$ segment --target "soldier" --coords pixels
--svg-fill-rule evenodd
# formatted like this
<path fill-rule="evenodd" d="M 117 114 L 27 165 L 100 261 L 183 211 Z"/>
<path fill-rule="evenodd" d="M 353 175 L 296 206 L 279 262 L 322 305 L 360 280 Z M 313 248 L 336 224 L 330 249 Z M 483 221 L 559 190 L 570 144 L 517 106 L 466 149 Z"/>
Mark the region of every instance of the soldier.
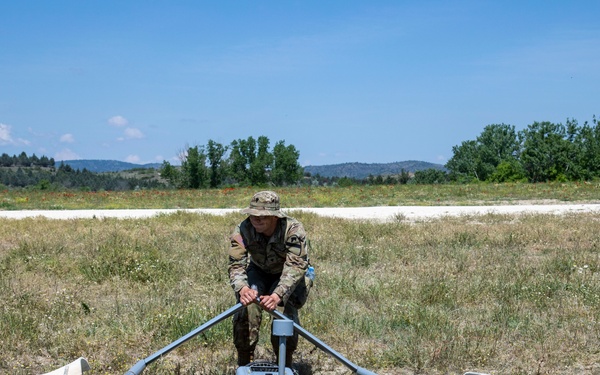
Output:
<path fill-rule="evenodd" d="M 313 280 L 305 275 L 309 264 L 308 259 L 309 245 L 303 225 L 297 220 L 284 214 L 280 209 L 280 200 L 278 195 L 271 191 L 262 191 L 255 194 L 250 201 L 250 206 L 241 212 L 250 215 L 237 226 L 230 237 L 229 260 L 228 270 L 230 278 L 230 283 L 236 294 L 236 299 L 246 307 L 233 316 L 234 341 L 238 354 L 238 365 L 243 366 L 253 361 L 255 347 L 258 341 L 263 309 L 270 311 L 278 309 L 299 325 L 298 311 L 304 304 Z M 286 341 L 286 366 L 291 367 L 293 353 L 297 348 L 298 336 L 296 333 Z M 279 338 L 271 334 L 271 342 L 277 358 Z M 256 304 L 257 296 L 260 300 L 260 305 Z"/>

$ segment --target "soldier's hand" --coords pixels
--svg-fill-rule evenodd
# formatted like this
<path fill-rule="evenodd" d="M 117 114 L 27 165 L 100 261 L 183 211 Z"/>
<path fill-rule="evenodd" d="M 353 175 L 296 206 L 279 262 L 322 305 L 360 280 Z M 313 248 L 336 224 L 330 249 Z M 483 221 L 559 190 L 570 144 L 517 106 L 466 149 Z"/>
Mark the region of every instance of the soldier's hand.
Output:
<path fill-rule="evenodd" d="M 258 296 L 258 292 L 246 286 L 244 286 L 240 291 L 239 293 L 240 297 L 240 301 L 242 305 L 246 306 L 254 302 Z"/>
<path fill-rule="evenodd" d="M 281 299 L 278 294 L 274 293 L 270 295 L 261 296 L 260 299 L 260 306 L 264 309 L 268 311 L 272 311 L 276 309 L 281 300 Z"/>

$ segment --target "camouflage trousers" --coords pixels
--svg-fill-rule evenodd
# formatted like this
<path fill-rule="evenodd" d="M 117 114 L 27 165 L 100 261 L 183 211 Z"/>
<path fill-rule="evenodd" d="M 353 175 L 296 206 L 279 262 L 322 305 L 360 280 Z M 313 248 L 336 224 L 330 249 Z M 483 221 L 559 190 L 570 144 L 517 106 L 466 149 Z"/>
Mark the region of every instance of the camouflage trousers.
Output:
<path fill-rule="evenodd" d="M 259 333 L 262 321 L 263 312 L 266 314 L 258 304 L 253 303 L 237 312 L 233 317 L 233 328 L 234 344 L 239 352 L 253 352 L 259 340 Z M 256 285 L 259 295 L 264 295 L 271 294 L 279 282 L 280 275 L 275 275 L 266 273 L 257 267 L 250 265 L 247 270 L 248 282 L 251 285 Z M 298 309 L 289 302 L 282 306 L 278 306 L 277 310 L 281 312 L 296 323 L 299 324 Z M 294 336 L 286 338 L 286 348 L 288 353 L 295 351 L 298 344 L 298 334 L 294 331 Z M 271 335 L 271 343 L 275 352 L 278 353 L 279 341 L 279 337 Z M 237 298 L 239 303 L 239 294 Z M 271 333 L 272 331 L 272 322 L 271 324 Z"/>

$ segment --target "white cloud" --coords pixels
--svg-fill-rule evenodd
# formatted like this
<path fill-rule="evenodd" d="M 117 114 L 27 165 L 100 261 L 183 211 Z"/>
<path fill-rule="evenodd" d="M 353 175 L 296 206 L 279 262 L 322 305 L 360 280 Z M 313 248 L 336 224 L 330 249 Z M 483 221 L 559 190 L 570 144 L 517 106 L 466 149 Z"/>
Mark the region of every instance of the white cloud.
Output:
<path fill-rule="evenodd" d="M 118 137 L 116 141 L 123 141 L 133 139 L 141 139 L 145 137 L 141 130 L 137 128 L 127 127 L 129 124 L 128 120 L 122 116 L 118 115 L 108 118 L 108 123 L 113 126 L 118 127 L 125 127 L 123 135 Z"/>
<path fill-rule="evenodd" d="M 33 128 L 32 127 L 28 127 L 27 129 L 28 133 L 35 137 L 44 137 L 45 135 L 44 133 L 38 132 Z"/>
<path fill-rule="evenodd" d="M 124 135 L 117 138 L 117 141 L 121 141 L 120 142 L 133 139 L 141 139 L 145 137 L 144 135 L 139 129 L 135 128 L 126 128 L 124 131 Z"/>
<path fill-rule="evenodd" d="M 135 128 L 126 128 L 124 133 L 125 135 L 125 139 L 139 139 L 144 138 L 144 135 L 139 129 Z"/>
<path fill-rule="evenodd" d="M 139 163 L 140 159 L 140 157 L 136 155 L 130 155 L 125 158 L 126 163 L 127 162 L 132 163 Z"/>
<path fill-rule="evenodd" d="M 8 125 L 1 123 L 0 124 L 0 144 L 4 145 L 8 144 L 12 144 L 13 142 L 11 134 L 11 127 Z"/>
<path fill-rule="evenodd" d="M 120 127 L 127 126 L 129 123 L 129 121 L 125 118 L 123 116 L 117 115 L 118 116 L 114 116 L 108 119 L 108 123 L 113 126 Z"/>
<path fill-rule="evenodd" d="M 23 139 L 20 138 L 14 139 L 11 134 L 11 126 L 3 123 L 0 123 L 0 145 L 30 145 L 30 141 Z"/>
<path fill-rule="evenodd" d="M 63 149 L 55 154 L 54 159 L 57 160 L 72 160 L 81 159 L 81 157 L 77 154 L 69 149 Z"/>
<path fill-rule="evenodd" d="M 74 143 L 75 141 L 74 137 L 72 134 L 68 133 L 67 134 L 63 134 L 60 138 L 60 142 L 65 143 Z"/>

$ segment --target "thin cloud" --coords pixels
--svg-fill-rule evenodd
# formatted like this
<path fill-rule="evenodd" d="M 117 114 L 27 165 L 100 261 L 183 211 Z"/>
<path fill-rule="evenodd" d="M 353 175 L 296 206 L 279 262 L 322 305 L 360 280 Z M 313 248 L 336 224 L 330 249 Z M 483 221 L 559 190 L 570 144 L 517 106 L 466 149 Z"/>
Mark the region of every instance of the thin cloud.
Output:
<path fill-rule="evenodd" d="M 124 133 L 125 135 L 125 139 L 140 139 L 144 138 L 144 135 L 139 129 L 135 128 L 127 128 Z"/>
<path fill-rule="evenodd" d="M 126 128 L 124 131 L 124 135 L 117 138 L 117 141 L 122 142 L 128 140 L 137 139 L 141 139 L 145 138 L 145 135 L 139 129 L 135 128 Z"/>
<path fill-rule="evenodd" d="M 74 160 L 81 159 L 81 158 L 78 154 L 67 148 L 60 151 L 56 153 L 54 159 L 57 160 Z"/>
<path fill-rule="evenodd" d="M 9 144 L 13 144 L 13 140 L 11 134 L 11 127 L 8 125 L 1 123 L 0 124 L 0 144 L 4 145 Z"/>
<path fill-rule="evenodd" d="M 123 116 L 117 115 L 118 116 L 114 116 L 108 119 L 108 123 L 113 126 L 117 127 L 121 127 L 126 126 L 129 124 L 129 121 L 125 118 Z"/>
<path fill-rule="evenodd" d="M 130 155 L 125 158 L 126 163 L 127 162 L 132 163 L 139 163 L 140 159 L 141 158 L 137 155 Z"/>
<path fill-rule="evenodd" d="M 75 139 L 73 135 L 69 133 L 65 134 L 63 134 L 60 138 L 60 142 L 63 143 L 74 143 L 75 141 Z"/>
<path fill-rule="evenodd" d="M 11 126 L 3 123 L 0 123 L 0 145 L 30 145 L 30 141 L 23 139 L 19 138 L 15 139 L 12 137 L 11 132 L 12 131 Z"/>

